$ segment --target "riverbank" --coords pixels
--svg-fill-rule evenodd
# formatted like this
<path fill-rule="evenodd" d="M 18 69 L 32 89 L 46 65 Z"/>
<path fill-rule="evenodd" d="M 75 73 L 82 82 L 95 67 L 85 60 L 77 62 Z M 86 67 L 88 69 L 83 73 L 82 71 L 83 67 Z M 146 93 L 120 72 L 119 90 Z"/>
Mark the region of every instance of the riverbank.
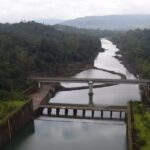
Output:
<path fill-rule="evenodd" d="M 118 46 L 120 44 L 118 43 L 114 40 L 112 39 L 114 38 L 110 38 L 111 41 L 115 44 L 116 44 L 116 45 L 119 50 L 120 51 L 116 52 L 116 56 L 114 56 L 115 58 L 119 60 L 121 64 L 123 64 L 126 69 L 127 67 L 127 70 L 131 73 L 137 78 L 138 78 L 139 74 L 136 64 L 133 64 L 133 62 L 129 62 L 126 56 L 123 52 L 122 48 Z M 119 56 L 117 55 L 121 55 L 121 57 Z"/>
<path fill-rule="evenodd" d="M 137 78 L 138 78 L 139 74 L 137 68 L 135 64 L 132 63 L 134 62 L 129 62 L 125 55 L 124 54 L 120 49 L 116 54 L 118 54 L 114 57 L 117 59 L 122 63 L 120 64 L 122 64 L 126 67 L 124 68 L 128 68 L 126 69 L 131 73 Z M 118 55 L 121 55 L 121 57 L 116 56 Z"/>
<path fill-rule="evenodd" d="M 92 67 L 95 69 L 99 70 L 110 73 L 116 75 L 120 76 L 121 79 L 126 79 L 126 76 L 124 74 L 113 71 L 107 70 L 102 68 Z"/>

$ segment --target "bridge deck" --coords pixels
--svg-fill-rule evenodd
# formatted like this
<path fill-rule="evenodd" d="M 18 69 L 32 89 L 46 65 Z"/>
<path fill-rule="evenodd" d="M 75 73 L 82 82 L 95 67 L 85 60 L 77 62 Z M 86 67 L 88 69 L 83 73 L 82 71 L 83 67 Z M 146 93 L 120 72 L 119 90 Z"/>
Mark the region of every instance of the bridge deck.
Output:
<path fill-rule="evenodd" d="M 83 83 L 88 83 L 89 81 L 93 81 L 95 83 L 103 83 L 118 84 L 150 84 L 150 80 L 141 79 L 141 80 L 124 79 L 109 79 L 93 78 L 67 78 L 59 77 L 55 78 L 51 77 L 30 77 L 27 79 L 36 80 L 40 82 L 47 82 L 51 83 L 58 82 L 68 82 Z"/>

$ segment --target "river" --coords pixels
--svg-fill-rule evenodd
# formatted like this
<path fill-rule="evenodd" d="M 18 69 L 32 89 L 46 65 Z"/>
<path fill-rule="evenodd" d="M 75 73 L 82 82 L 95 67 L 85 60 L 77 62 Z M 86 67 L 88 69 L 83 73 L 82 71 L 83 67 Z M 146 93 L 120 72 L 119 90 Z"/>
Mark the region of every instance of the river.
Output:
<path fill-rule="evenodd" d="M 99 150 L 97 149 L 106 150 L 127 150 L 126 139 L 126 126 L 124 122 L 118 121 L 119 122 L 111 121 L 96 121 L 82 120 L 60 119 L 52 119 L 45 117 L 39 117 L 31 123 L 26 126 L 14 139 L 4 150 L 67 150 Z M 122 84 L 109 87 L 100 88 L 94 89 L 93 103 L 103 105 L 126 105 L 129 100 L 140 100 L 140 93 L 138 85 L 126 85 Z M 106 52 L 99 53 L 94 62 L 95 67 L 113 71 L 124 74 L 128 79 L 136 79 L 123 65 L 119 60 L 114 57 L 119 49 L 110 41 L 106 39 L 101 39 L 102 45 Z M 50 99 L 50 102 L 69 103 L 77 103 L 88 104 L 88 90 L 78 90 L 74 91 L 66 91 L 58 92 L 54 98 Z M 90 78 L 108 78 L 119 79 L 121 76 L 116 75 L 103 71 L 95 69 L 89 69 L 81 72 L 73 76 L 77 78 L 81 77 Z M 84 84 L 62 83 L 61 84 L 66 87 L 82 86 Z"/>

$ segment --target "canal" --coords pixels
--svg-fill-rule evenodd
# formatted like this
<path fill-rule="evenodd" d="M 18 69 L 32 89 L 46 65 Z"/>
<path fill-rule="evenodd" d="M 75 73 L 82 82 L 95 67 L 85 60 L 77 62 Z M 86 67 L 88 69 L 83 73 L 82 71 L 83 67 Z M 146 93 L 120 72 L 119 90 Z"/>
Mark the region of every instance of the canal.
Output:
<path fill-rule="evenodd" d="M 4 150 L 78 150 L 99 150 L 97 149 L 106 150 L 127 150 L 126 135 L 126 123 L 119 121 L 98 121 L 62 119 L 58 119 L 54 118 L 52 119 L 45 117 L 39 117 L 31 123 L 26 126 L 14 139 L 11 144 L 5 147 Z M 103 105 L 126 105 L 129 100 L 140 100 L 140 91 L 138 85 L 126 85 L 122 84 L 109 87 L 99 88 L 94 89 L 93 103 Z M 110 41 L 106 39 L 101 39 L 102 46 L 106 51 L 98 54 L 94 61 L 94 66 L 97 68 L 113 71 L 124 74 L 127 79 L 136 79 L 123 65 L 119 60 L 115 58 L 116 52 L 120 50 Z M 74 91 L 62 91 L 57 93 L 55 97 L 50 99 L 50 103 L 56 102 L 63 103 L 76 103 L 87 104 L 89 103 L 88 90 L 78 90 Z M 112 74 L 108 72 L 96 69 L 90 69 L 80 72 L 72 77 L 81 78 L 83 77 L 88 78 L 109 78 L 118 79 L 121 77 L 118 75 Z M 68 87 L 81 86 L 85 84 L 65 83 L 61 83 L 63 86 Z"/>

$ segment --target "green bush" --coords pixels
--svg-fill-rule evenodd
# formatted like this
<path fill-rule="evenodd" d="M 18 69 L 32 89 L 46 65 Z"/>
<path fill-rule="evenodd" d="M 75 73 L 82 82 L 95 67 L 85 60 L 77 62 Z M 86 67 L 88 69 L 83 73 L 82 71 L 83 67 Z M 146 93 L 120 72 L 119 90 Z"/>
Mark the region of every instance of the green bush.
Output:
<path fill-rule="evenodd" d="M 140 150 L 149 150 L 150 148 L 150 133 L 149 135 L 150 131 L 150 112 L 147 112 L 147 111 L 144 105 L 140 103 L 132 103 L 133 108 L 134 124 L 134 131 L 135 131 L 137 136 L 134 137 L 134 140 L 136 144 L 134 145 L 138 145 L 139 148 L 140 146 Z"/>
<path fill-rule="evenodd" d="M 24 101 L 16 100 L 17 101 L 12 101 L 8 100 L 10 101 L 0 101 L 0 121 L 3 119 L 8 115 L 12 113 L 12 111 L 13 111 L 18 108 L 22 106 L 24 103 Z"/>

